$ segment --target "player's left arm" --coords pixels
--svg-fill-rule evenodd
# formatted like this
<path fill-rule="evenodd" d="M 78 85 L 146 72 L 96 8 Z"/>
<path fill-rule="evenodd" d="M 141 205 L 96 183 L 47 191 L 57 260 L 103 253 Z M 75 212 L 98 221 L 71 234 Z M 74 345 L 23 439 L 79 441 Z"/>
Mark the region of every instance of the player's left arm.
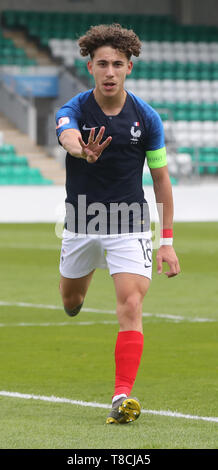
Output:
<path fill-rule="evenodd" d="M 150 113 L 149 115 L 150 119 L 149 121 L 147 145 L 146 153 L 147 161 L 153 181 L 153 185 L 158 209 L 162 206 L 162 214 L 160 214 L 161 230 L 161 240 L 160 247 L 157 252 L 157 269 L 159 274 L 162 274 L 163 264 L 165 261 L 170 269 L 164 273 L 170 278 L 177 275 L 180 271 L 179 262 L 172 244 L 173 240 L 173 199 L 171 182 L 169 177 L 164 134 L 164 128 L 159 114 L 153 108 L 148 108 Z"/>
<path fill-rule="evenodd" d="M 156 202 L 162 204 L 162 214 L 160 214 L 160 221 L 162 218 L 162 226 L 161 228 L 162 236 L 163 238 L 163 233 L 172 235 L 173 231 L 173 199 L 171 182 L 169 176 L 168 169 L 167 165 L 157 168 L 150 168 L 151 175 L 153 180 L 153 184 Z M 171 244 L 167 244 L 168 240 L 166 238 L 165 244 L 161 244 L 160 248 L 158 249 L 156 258 L 157 262 L 157 270 L 160 275 L 162 272 L 163 266 L 163 262 L 165 262 L 169 265 L 169 270 L 165 273 L 168 278 L 176 276 L 180 272 L 180 268 L 179 261 L 175 252 L 174 248 Z M 169 243 L 173 241 L 169 239 Z M 164 243 L 164 240 L 161 241 Z"/>

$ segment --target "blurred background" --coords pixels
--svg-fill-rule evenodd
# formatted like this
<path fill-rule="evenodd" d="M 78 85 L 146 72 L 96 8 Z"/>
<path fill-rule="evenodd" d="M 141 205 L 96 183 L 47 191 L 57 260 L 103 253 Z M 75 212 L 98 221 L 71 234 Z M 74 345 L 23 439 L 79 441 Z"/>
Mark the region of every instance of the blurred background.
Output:
<path fill-rule="evenodd" d="M 55 131 L 55 114 L 57 109 L 77 93 L 93 86 L 92 80 L 88 73 L 86 65 L 87 59 L 80 56 L 77 40 L 91 25 L 116 22 L 127 28 L 133 28 L 142 41 L 142 51 L 139 58 L 135 58 L 133 71 L 126 81 L 126 89 L 132 91 L 154 107 L 159 112 L 164 124 L 170 176 L 173 187 L 175 206 L 175 220 L 184 221 L 218 220 L 217 200 L 218 162 L 218 19 L 217 2 L 213 0 L 149 0 L 112 0 L 105 2 L 98 0 L 52 0 L 39 0 L 33 3 L 27 0 L 1 0 L 0 5 L 0 218 L 0 222 L 56 221 L 58 217 L 62 217 L 62 205 L 65 195 L 65 152 L 57 143 Z M 143 183 L 148 200 L 153 198 L 151 176 L 145 163 L 143 178 Z"/>

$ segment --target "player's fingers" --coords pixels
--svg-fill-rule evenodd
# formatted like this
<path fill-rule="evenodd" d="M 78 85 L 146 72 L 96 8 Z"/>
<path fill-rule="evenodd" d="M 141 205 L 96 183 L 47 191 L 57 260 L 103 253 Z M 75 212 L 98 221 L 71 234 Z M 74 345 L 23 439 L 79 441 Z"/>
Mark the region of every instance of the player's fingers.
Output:
<path fill-rule="evenodd" d="M 181 267 L 180 269 L 179 261 L 178 260 L 176 264 L 177 273 L 178 275 L 181 271 Z"/>
<path fill-rule="evenodd" d="M 163 261 L 161 256 L 157 256 L 156 258 L 157 264 L 157 270 L 158 274 L 161 274 L 162 272 L 162 261 Z"/>
<path fill-rule="evenodd" d="M 176 273 L 171 271 L 169 272 L 165 272 L 165 275 L 169 278 L 174 277 L 178 274 Z"/>
<path fill-rule="evenodd" d="M 177 258 L 173 266 L 172 271 L 172 275 L 176 275 L 180 273 L 181 269 L 180 271 L 180 267 L 178 259 Z"/>
<path fill-rule="evenodd" d="M 103 136 L 105 131 L 105 127 L 103 125 L 100 129 L 100 130 L 97 135 L 95 141 L 95 143 L 100 143 L 101 140 Z"/>
<path fill-rule="evenodd" d="M 81 146 L 81 147 L 85 147 L 86 145 L 83 140 L 79 135 L 78 137 L 79 142 Z"/>
<path fill-rule="evenodd" d="M 89 144 L 93 143 L 94 139 L 95 130 L 96 129 L 92 128 L 89 135 L 88 142 Z"/>
<path fill-rule="evenodd" d="M 107 146 L 108 148 L 108 146 L 110 143 L 112 139 L 112 137 L 110 136 L 100 145 L 101 149 L 101 153 Z"/>
<path fill-rule="evenodd" d="M 177 275 L 178 273 L 179 275 L 180 269 L 178 261 L 177 261 L 171 265 L 170 266 L 170 271 L 164 273 L 168 276 L 166 277 L 173 277 Z"/>

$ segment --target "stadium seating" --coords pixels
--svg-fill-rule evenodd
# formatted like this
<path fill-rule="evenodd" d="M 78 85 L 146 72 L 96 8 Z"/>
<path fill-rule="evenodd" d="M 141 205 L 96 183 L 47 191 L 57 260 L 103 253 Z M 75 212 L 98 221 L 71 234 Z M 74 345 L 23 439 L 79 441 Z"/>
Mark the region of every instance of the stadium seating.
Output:
<path fill-rule="evenodd" d="M 0 28 L 0 66 L 9 65 L 16 65 L 23 66 L 36 65 L 36 63 L 35 59 L 30 59 L 22 48 L 18 47 L 14 44 L 13 40 L 9 38 L 5 38 Z"/>
<path fill-rule="evenodd" d="M 142 48 L 140 58 L 134 58 L 134 67 L 131 76 L 127 78 L 126 88 L 135 92 L 139 96 L 152 105 L 160 114 L 163 121 L 168 142 L 172 142 L 177 151 L 177 161 L 175 166 L 175 158 L 171 163 L 172 176 L 176 167 L 182 169 L 182 161 L 187 173 L 189 167 L 190 175 L 197 170 L 200 175 L 218 174 L 218 153 L 207 149 L 214 149 L 218 144 L 218 26 L 190 25 L 180 25 L 170 16 L 129 14 L 75 13 L 16 11 L 3 11 L 3 24 L 9 28 L 18 28 L 25 29 L 30 38 L 36 39 L 41 46 L 49 47 L 53 58 L 61 60 L 66 67 L 72 67 L 77 76 L 85 80 L 89 86 L 93 86 L 93 79 L 88 73 L 85 59 L 80 56 L 77 40 L 91 25 L 103 23 L 107 24 L 118 22 L 124 26 L 133 28 L 142 41 Z M 194 152 L 181 152 L 181 148 L 194 149 Z"/>
<path fill-rule="evenodd" d="M 44 178 L 39 169 L 37 168 L 29 167 L 28 160 L 26 156 L 18 156 L 15 149 L 13 145 L 5 144 L 0 147 L 0 185 L 49 185 L 53 183 L 51 180 Z"/>

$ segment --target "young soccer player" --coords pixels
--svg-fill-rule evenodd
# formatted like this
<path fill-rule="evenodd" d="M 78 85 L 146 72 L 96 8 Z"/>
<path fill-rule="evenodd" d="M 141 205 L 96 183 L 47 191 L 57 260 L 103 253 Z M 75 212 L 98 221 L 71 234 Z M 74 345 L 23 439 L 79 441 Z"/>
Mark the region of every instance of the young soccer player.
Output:
<path fill-rule="evenodd" d="M 66 215 L 60 263 L 60 289 L 66 313 L 73 317 L 79 313 L 95 269 L 105 266 L 105 249 L 107 266 L 114 281 L 117 305 L 116 309 L 119 327 L 115 350 L 115 384 L 112 402 L 112 408 L 106 421 L 108 423 L 127 423 L 135 420 L 140 416 L 141 406 L 138 399 L 130 396 L 135 381 L 143 350 L 142 303 L 150 285 L 152 266 L 152 253 L 149 215 L 142 186 L 142 175 L 145 156 L 151 172 L 156 201 L 163 204 L 163 220 L 161 245 L 157 253 L 157 265 L 158 273 L 162 273 L 162 265 L 165 261 L 169 267 L 166 275 L 170 278 L 180 273 L 179 261 L 172 245 L 173 235 L 173 205 L 172 190 L 168 172 L 162 122 L 156 111 L 133 93 L 125 90 L 124 83 L 127 75 L 131 74 L 133 65 L 131 55 L 139 56 L 141 45 L 140 40 L 134 32 L 123 28 L 118 24 L 93 26 L 79 41 L 81 56 L 89 56 L 88 71 L 94 78 L 95 88 L 74 96 L 56 114 L 57 134 L 60 143 L 66 151 Z M 124 219 L 124 230 L 121 230 L 121 220 L 114 218 L 114 204 L 123 204 L 128 207 L 139 207 L 141 211 L 137 212 L 136 225 L 129 211 L 128 223 Z M 91 216 L 96 203 L 102 218 L 98 218 L 99 234 L 89 232 Z M 87 216 L 84 224 L 84 208 Z M 115 228 L 114 220 L 119 220 Z"/>

